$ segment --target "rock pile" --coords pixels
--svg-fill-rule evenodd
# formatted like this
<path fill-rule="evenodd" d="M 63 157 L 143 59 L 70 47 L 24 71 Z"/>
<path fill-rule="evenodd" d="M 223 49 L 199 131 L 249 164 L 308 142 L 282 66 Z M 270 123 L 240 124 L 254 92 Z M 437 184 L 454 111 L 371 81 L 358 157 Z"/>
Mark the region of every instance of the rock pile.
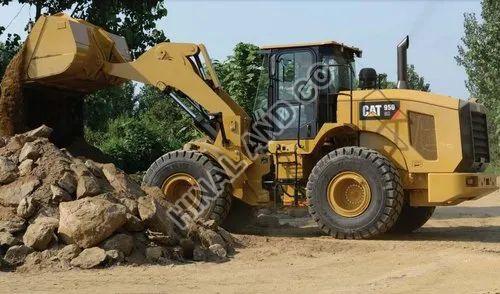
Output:
<path fill-rule="evenodd" d="M 229 233 L 210 222 L 194 222 L 188 230 L 179 230 L 167 217 L 168 202 L 159 196 L 158 188 L 140 186 L 112 164 L 102 164 L 89 160 L 74 157 L 64 149 L 59 149 L 48 140 L 52 130 L 44 125 L 29 132 L 9 137 L 0 138 L 0 269 L 25 269 L 55 267 L 63 269 L 72 267 L 89 268 L 118 264 L 169 263 L 186 260 L 205 261 L 221 261 L 234 251 L 235 240 Z"/>

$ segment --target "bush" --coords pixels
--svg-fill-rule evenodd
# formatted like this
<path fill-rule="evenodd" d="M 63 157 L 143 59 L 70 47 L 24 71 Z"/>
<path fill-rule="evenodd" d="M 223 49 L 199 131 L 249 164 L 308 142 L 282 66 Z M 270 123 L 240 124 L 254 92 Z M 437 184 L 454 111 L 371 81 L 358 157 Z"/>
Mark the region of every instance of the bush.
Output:
<path fill-rule="evenodd" d="M 129 107 L 122 107 L 122 115 L 114 118 L 118 112 L 106 110 L 103 121 L 99 122 L 88 123 L 85 129 L 85 138 L 91 144 L 97 147 L 112 159 L 121 168 L 129 173 L 133 173 L 146 170 L 152 162 L 165 153 L 174 150 L 182 148 L 183 144 L 200 135 L 194 128 L 191 121 L 174 102 L 152 87 L 144 86 L 139 93 L 133 99 L 137 101 L 133 110 Z M 112 95 L 120 95 L 120 91 L 114 88 L 113 92 L 109 91 L 104 96 L 100 94 L 91 105 L 93 108 L 104 101 L 120 101 Z M 122 95 L 130 97 L 130 89 L 124 86 Z"/>
<path fill-rule="evenodd" d="M 154 128 L 144 120 L 129 116 L 130 117 L 120 117 L 109 122 L 107 132 L 96 136 L 101 142 L 97 145 L 102 151 L 112 157 L 117 165 L 128 172 L 135 172 L 147 169 L 150 163 L 163 154 L 164 149 L 160 141 Z"/>

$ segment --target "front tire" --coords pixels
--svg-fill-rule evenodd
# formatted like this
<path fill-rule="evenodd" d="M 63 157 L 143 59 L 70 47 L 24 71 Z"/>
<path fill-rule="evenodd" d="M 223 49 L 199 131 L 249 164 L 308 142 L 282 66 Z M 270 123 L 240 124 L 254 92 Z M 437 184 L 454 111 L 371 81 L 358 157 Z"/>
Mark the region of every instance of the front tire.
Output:
<path fill-rule="evenodd" d="M 214 220 L 218 226 L 224 220 L 228 213 L 231 205 L 231 196 L 229 192 L 229 181 L 227 176 L 219 165 L 213 160 L 200 152 L 192 151 L 178 150 L 166 154 L 156 160 L 149 168 L 144 176 L 143 183 L 148 186 L 156 186 L 162 189 L 167 201 L 185 211 L 193 220 L 202 219 Z"/>
<path fill-rule="evenodd" d="M 388 231 L 394 224 L 401 213 L 403 202 L 403 191 L 399 174 L 397 170 L 389 160 L 376 151 L 361 147 L 344 147 L 333 151 L 322 158 L 313 169 L 307 184 L 307 196 L 310 214 L 317 223 L 320 229 L 336 238 L 343 239 L 365 239 L 375 237 Z"/>

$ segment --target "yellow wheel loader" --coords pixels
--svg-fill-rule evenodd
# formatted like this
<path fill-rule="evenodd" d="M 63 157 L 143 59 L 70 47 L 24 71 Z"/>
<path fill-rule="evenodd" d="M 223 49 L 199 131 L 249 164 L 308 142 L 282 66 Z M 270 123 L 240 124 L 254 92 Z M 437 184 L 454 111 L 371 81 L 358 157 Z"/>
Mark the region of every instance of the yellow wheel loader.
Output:
<path fill-rule="evenodd" d="M 24 101 L 7 110 L 24 116 L 4 129 L 14 131 L 24 127 L 45 124 L 55 128 L 56 140 L 63 144 L 82 132 L 80 122 L 68 132 L 69 121 L 80 118 L 81 97 L 98 89 L 128 81 L 134 81 L 155 86 L 172 99 L 193 118 L 194 124 L 207 137 L 187 143 L 182 150 L 167 153 L 152 164 L 144 178 L 144 184 L 160 187 L 169 201 L 188 213 L 172 215 L 181 223 L 188 217 L 203 217 L 223 222 L 234 200 L 256 207 L 279 205 L 307 205 L 311 215 L 323 231 L 337 238 L 369 238 L 388 232 L 410 232 L 422 226 L 431 216 L 436 206 L 453 205 L 478 198 L 498 189 L 495 176 L 482 173 L 490 161 L 485 110 L 482 105 L 442 95 L 406 89 L 406 51 L 410 43 L 407 37 L 398 46 L 398 89 L 379 90 L 375 69 L 361 69 L 357 80 L 353 62 L 363 54 L 361 50 L 334 41 L 261 47 L 264 58 L 254 113 L 250 116 L 223 90 L 204 45 L 168 43 L 157 44 L 135 60 L 130 60 L 125 40 L 89 23 L 61 14 L 40 17 L 27 38 L 19 63 Z M 58 115 L 57 111 L 71 104 L 77 105 L 69 115 Z M 46 111 L 46 105 L 53 105 L 52 111 Z M 5 114 L 4 100 L 0 110 Z"/>

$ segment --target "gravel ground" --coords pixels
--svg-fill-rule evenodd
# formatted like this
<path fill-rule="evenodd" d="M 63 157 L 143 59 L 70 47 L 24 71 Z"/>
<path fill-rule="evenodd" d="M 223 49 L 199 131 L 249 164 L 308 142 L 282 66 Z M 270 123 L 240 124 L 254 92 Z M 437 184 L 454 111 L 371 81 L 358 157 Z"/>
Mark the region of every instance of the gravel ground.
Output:
<path fill-rule="evenodd" d="M 351 292 L 374 292 L 397 293 L 415 291 L 465 293 L 500 293 L 500 193 L 496 192 L 477 201 L 468 202 L 456 207 L 440 207 L 434 216 L 424 227 L 414 234 L 398 237 L 388 237 L 381 240 L 336 240 L 323 235 L 307 221 L 302 228 L 275 229 L 255 235 L 237 235 L 245 246 L 227 263 L 196 263 L 166 266 L 120 267 L 98 270 L 75 270 L 57 272 L 0 273 L 0 293 L 29 292 L 101 293 L 105 292 L 136 293 L 170 293 L 189 292 L 212 293 L 294 293 L 314 290 L 319 293 L 330 293 L 334 291 Z M 294 219 L 295 226 L 301 222 Z"/>

